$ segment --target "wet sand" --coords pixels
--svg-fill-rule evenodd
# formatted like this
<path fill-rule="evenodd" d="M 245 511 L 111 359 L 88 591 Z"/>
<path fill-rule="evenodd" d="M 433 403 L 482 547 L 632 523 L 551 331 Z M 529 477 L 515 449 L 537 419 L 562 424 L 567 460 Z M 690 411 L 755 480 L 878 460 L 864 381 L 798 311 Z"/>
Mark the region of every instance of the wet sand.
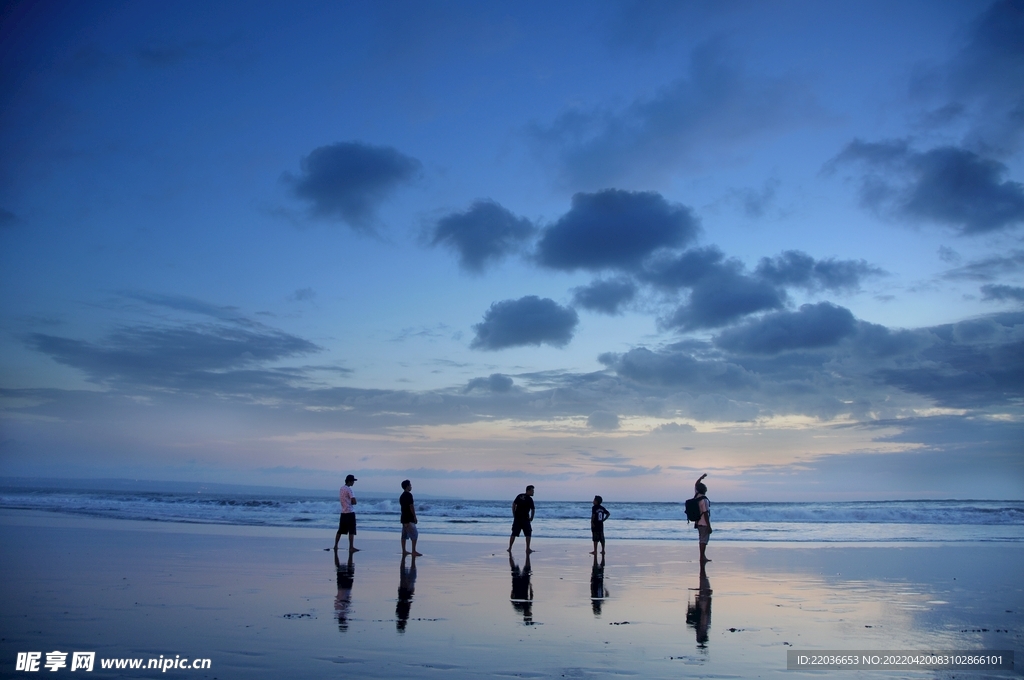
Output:
<path fill-rule="evenodd" d="M 94 670 L 101 677 L 277 678 L 340 675 L 353 678 L 604 677 L 760 677 L 805 674 L 786 670 L 787 649 L 1010 649 L 1024 659 L 1024 545 L 838 546 L 711 544 L 705 578 L 700 578 L 695 531 L 678 542 L 624 541 L 610 543 L 603 567 L 589 555 L 590 542 L 534 539 L 535 552 L 527 565 L 521 538 L 509 558 L 506 539 L 421 536 L 416 564 L 400 555 L 399 535 L 360 533 L 352 560 L 343 549 L 336 564 L 330 547 L 334 536 L 311 530 L 149 523 L 2 510 L 0 514 L 0 629 L 0 676 L 26 677 L 14 671 L 17 652 L 95 651 L 98 658 L 211 658 L 210 670 L 114 671 Z M 959 677 L 963 672 L 842 671 L 841 677 Z M 968 673 L 967 677 L 1017 677 L 1021 672 Z"/>

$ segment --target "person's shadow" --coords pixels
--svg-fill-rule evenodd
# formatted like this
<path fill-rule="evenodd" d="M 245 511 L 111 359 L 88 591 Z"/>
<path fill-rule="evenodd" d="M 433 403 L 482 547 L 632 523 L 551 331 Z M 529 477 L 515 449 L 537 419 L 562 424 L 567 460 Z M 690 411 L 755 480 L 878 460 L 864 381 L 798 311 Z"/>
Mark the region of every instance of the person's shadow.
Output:
<path fill-rule="evenodd" d="M 510 598 L 513 608 L 522 615 L 524 625 L 533 625 L 532 606 L 533 596 L 533 589 L 530 581 L 532 573 L 529 554 L 526 555 L 524 565 L 521 570 L 510 553 L 509 559 L 512 581 Z"/>
<path fill-rule="evenodd" d="M 406 555 L 403 554 L 400 565 L 400 579 L 398 589 L 398 596 L 396 608 L 396 628 L 399 633 L 404 633 L 409 617 L 414 594 L 417 574 L 416 567 L 416 557 L 412 555 L 410 566 L 406 568 Z"/>
<path fill-rule="evenodd" d="M 335 601 L 335 616 L 338 622 L 338 627 L 341 632 L 347 631 L 350 614 L 351 593 L 354 579 L 354 570 L 353 553 L 349 551 L 347 563 L 343 565 L 339 560 L 338 551 L 334 550 L 334 556 L 337 579 L 337 593 Z"/>
<path fill-rule="evenodd" d="M 708 633 L 710 628 L 711 620 L 712 589 L 705 570 L 705 565 L 701 562 L 699 574 L 699 586 L 695 594 L 693 603 L 688 603 L 686 618 L 687 625 L 695 629 L 697 647 L 705 650 L 709 637 Z"/>
<path fill-rule="evenodd" d="M 609 594 L 604 585 L 604 576 L 605 560 L 604 555 L 601 555 L 599 564 L 597 554 L 595 554 L 591 573 L 590 588 L 592 609 L 595 617 L 600 617 L 602 612 L 602 605 L 604 600 L 608 598 Z"/>

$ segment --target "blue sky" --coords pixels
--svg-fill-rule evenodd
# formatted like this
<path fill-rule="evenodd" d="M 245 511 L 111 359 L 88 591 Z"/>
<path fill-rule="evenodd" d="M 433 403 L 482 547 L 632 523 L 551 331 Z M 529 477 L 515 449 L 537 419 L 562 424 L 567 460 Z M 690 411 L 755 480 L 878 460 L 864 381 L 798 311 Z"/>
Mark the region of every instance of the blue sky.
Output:
<path fill-rule="evenodd" d="M 540 497 L 674 500 L 705 470 L 719 499 L 1024 498 L 1024 2 L 855 2 L 317 3 L 4 3 L 0 35 L 0 475 L 161 479 L 326 488 L 353 471 L 366 489 L 390 489 L 407 476 L 425 493 L 502 498 L 533 482 Z"/>

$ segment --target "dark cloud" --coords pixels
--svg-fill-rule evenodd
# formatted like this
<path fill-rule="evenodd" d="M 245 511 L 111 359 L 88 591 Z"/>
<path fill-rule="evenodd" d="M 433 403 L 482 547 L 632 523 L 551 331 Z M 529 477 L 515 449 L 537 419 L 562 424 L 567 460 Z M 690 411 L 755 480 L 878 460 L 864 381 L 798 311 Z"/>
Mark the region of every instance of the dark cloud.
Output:
<path fill-rule="evenodd" d="M 881 370 L 880 374 L 888 384 L 928 397 L 941 406 L 956 408 L 978 408 L 1021 401 L 1024 396 L 1024 313 L 998 315 L 984 319 L 936 327 L 928 330 L 934 341 L 916 355 L 917 362 Z"/>
<path fill-rule="evenodd" d="M 527 296 L 516 300 L 507 300 L 493 303 L 481 323 L 474 325 L 476 335 L 470 346 L 475 349 L 496 350 L 518 346 L 547 344 L 557 347 L 565 346 L 572 338 L 578 322 L 578 315 L 574 310 L 560 306 L 551 299 Z"/>
<path fill-rule="evenodd" d="M 774 202 L 781 182 L 773 178 L 766 181 L 760 189 L 747 188 L 735 190 L 730 193 L 726 200 L 739 204 L 748 218 L 762 218 Z"/>
<path fill-rule="evenodd" d="M 854 292 L 859 290 L 861 282 L 865 277 L 882 275 L 885 271 L 870 265 L 865 260 L 837 260 L 833 258 L 817 261 L 809 255 L 800 251 L 789 250 L 773 258 L 762 258 L 755 271 L 756 276 L 779 286 L 804 288 L 812 291 L 819 290 L 827 290 L 839 292 Z"/>
<path fill-rule="evenodd" d="M 358 142 L 343 142 L 318 147 L 300 161 L 301 173 L 297 176 L 286 172 L 283 177 L 298 198 L 308 201 L 313 216 L 341 220 L 358 230 L 368 232 L 373 231 L 376 207 L 397 188 L 415 178 L 420 171 L 421 163 L 391 147 L 375 146 Z"/>
<path fill-rule="evenodd" d="M 815 304 L 805 304 L 796 312 L 783 311 L 767 315 L 762 318 L 723 332 L 714 340 L 717 346 L 732 352 L 756 354 L 774 354 L 784 351 L 798 349 L 813 349 L 833 346 L 856 332 L 856 322 L 852 313 L 846 309 L 826 302 Z"/>
<path fill-rule="evenodd" d="M 315 298 L 316 294 L 313 288 L 304 288 L 295 290 L 289 297 L 290 300 L 295 301 L 309 301 Z"/>
<path fill-rule="evenodd" d="M 615 279 L 611 280 L 596 280 L 587 286 L 576 288 L 574 292 L 573 303 L 577 306 L 595 312 L 613 315 L 620 313 L 625 305 L 634 299 L 637 293 L 637 287 L 633 282 L 626 279 Z"/>
<path fill-rule="evenodd" d="M 853 163 L 864 165 L 868 170 L 861 180 L 861 201 L 869 208 L 905 219 L 931 221 L 956 227 L 964 235 L 981 234 L 1010 228 L 1024 222 L 1024 184 L 1004 179 L 1008 172 L 1007 165 L 962 148 L 947 146 L 920 152 L 911 150 L 906 141 L 871 143 L 854 140 L 829 164 L 826 169 Z"/>
<path fill-rule="evenodd" d="M 1002 300 L 1000 301 L 1010 300 L 1018 302 L 1024 302 L 1024 287 L 1019 286 L 999 285 L 988 284 L 981 286 L 981 291 L 983 295 L 983 300 Z"/>
<path fill-rule="evenodd" d="M 754 386 L 757 381 L 755 376 L 736 364 L 717 360 L 707 361 L 686 352 L 654 352 L 645 348 L 636 348 L 621 354 L 610 353 L 601 355 L 598 360 L 626 379 L 642 384 L 663 387 L 682 387 L 715 391 L 727 390 Z"/>
<path fill-rule="evenodd" d="M 956 280 L 991 281 L 1004 275 L 1015 276 L 1024 270 L 1024 251 L 1016 250 L 1004 255 L 998 255 L 975 261 L 948 271 L 943 274 L 943 279 Z"/>
<path fill-rule="evenodd" d="M 955 100 L 942 109 L 965 110 L 972 115 L 972 125 L 965 141 L 968 146 L 981 152 L 999 156 L 1011 154 L 1020 149 L 1024 130 L 1024 19 L 1024 7 L 1019 0 L 1000 0 L 989 5 L 974 24 L 965 47 L 944 69 L 950 97 Z"/>
<path fill-rule="evenodd" d="M 174 327 L 160 326 L 137 326 L 120 329 L 97 343 L 38 333 L 27 336 L 28 346 L 49 356 L 58 362 L 82 370 L 91 380 L 101 383 L 122 383 L 155 387 L 205 390 L 218 384 L 244 386 L 277 384 L 300 375 L 289 369 L 265 371 L 258 367 L 265 363 L 320 351 L 319 347 L 301 338 L 268 328 L 251 328 L 206 324 Z"/>
<path fill-rule="evenodd" d="M 604 431 L 613 431 L 619 429 L 620 425 L 619 416 L 614 413 L 606 411 L 595 411 L 588 416 L 587 423 L 588 427 L 595 430 Z"/>
<path fill-rule="evenodd" d="M 10 227 L 16 225 L 20 220 L 15 214 L 8 210 L 0 208 L 0 228 Z"/>
<path fill-rule="evenodd" d="M 534 234 L 536 227 L 528 220 L 517 216 L 494 201 L 480 200 L 473 203 L 466 211 L 452 213 L 438 220 L 431 230 L 429 237 L 431 245 L 445 245 L 458 253 L 460 264 L 466 271 L 481 272 L 488 265 L 518 250 Z"/>
<path fill-rule="evenodd" d="M 715 246 L 692 249 L 680 254 L 655 258 L 639 273 L 640 279 L 665 289 L 672 290 L 694 286 L 700 281 L 730 267 L 734 268 L 742 266 L 737 262 L 732 264 L 725 264 L 725 254 Z"/>
<path fill-rule="evenodd" d="M 684 246 L 695 238 L 699 231 L 699 221 L 690 208 L 668 202 L 657 192 L 633 192 L 614 189 L 608 189 L 593 193 L 578 193 L 573 196 L 571 209 L 543 232 L 537 247 L 537 259 L 542 266 L 569 271 L 581 269 L 594 271 L 608 269 L 637 270 L 645 258 L 660 249 Z"/>
<path fill-rule="evenodd" d="M 722 327 L 750 314 L 783 308 L 785 301 L 785 293 L 773 285 L 744 274 L 736 266 L 722 266 L 693 284 L 688 300 L 663 322 L 666 327 L 687 330 Z"/>
<path fill-rule="evenodd" d="M 546 151 L 555 149 L 564 179 L 570 187 L 592 189 L 618 183 L 626 179 L 648 184 L 681 167 L 696 165 L 707 152 L 718 158 L 739 145 L 747 145 L 756 138 L 819 117 L 819 110 L 806 86 L 792 79 L 753 76 L 742 71 L 720 43 L 706 43 L 692 52 L 688 74 L 663 88 L 651 97 L 637 100 L 620 111 L 569 109 L 548 126 L 535 126 L 532 132 L 540 148 Z"/>
<path fill-rule="evenodd" d="M 496 393 L 505 393 L 512 389 L 514 382 L 512 378 L 503 374 L 495 373 L 486 378 L 482 377 L 471 379 L 468 383 L 465 389 L 467 393 L 476 389 L 488 391 Z"/>
<path fill-rule="evenodd" d="M 248 325 L 255 323 L 244 317 L 239 308 L 232 306 L 217 305 L 198 299 L 186 296 L 143 292 L 124 291 L 120 293 L 126 298 L 158 307 L 214 318 L 219 320 Z"/>

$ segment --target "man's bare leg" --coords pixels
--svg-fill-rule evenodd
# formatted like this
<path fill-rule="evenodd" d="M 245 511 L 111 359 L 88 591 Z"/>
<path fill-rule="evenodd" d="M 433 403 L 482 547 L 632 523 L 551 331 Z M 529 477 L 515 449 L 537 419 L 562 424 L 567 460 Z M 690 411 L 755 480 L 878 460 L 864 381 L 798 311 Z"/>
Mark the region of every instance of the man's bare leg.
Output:
<path fill-rule="evenodd" d="M 349 533 L 349 552 L 356 552 L 360 550 L 354 547 L 354 533 Z"/>
<path fill-rule="evenodd" d="M 336 534 L 336 536 L 333 550 L 337 551 L 340 538 L 342 534 L 340 530 L 339 528 L 339 530 Z"/>
<path fill-rule="evenodd" d="M 530 548 L 531 543 L 531 539 L 530 535 L 525 537 L 526 543 L 526 553 L 529 554 L 533 552 L 535 552 Z"/>

